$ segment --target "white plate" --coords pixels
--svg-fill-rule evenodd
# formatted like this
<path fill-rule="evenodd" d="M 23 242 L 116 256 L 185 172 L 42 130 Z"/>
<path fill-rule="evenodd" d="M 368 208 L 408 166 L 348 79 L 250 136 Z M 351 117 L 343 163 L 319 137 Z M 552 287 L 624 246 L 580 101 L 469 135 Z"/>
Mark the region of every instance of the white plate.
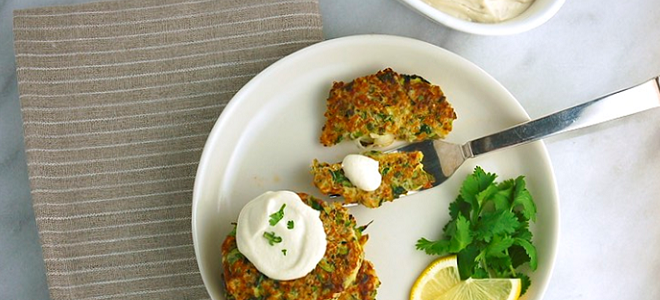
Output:
<path fill-rule="evenodd" d="M 346 81 L 389 67 L 400 73 L 419 75 L 442 87 L 458 116 L 448 140 L 460 143 L 529 119 L 527 114 L 509 92 L 485 72 L 461 57 L 430 44 L 407 38 L 377 35 L 363 35 L 329 40 L 299 51 L 273 64 L 245 85 L 228 104 L 211 132 L 202 155 L 196 178 L 193 196 L 192 226 L 195 251 L 202 276 L 212 299 L 224 299 L 221 280 L 221 243 L 230 230 L 244 204 L 267 190 L 290 190 L 320 195 L 311 182 L 309 167 L 314 157 L 324 161 L 340 161 L 345 154 L 360 152 L 350 141 L 330 148 L 323 147 L 318 140 L 324 120 L 325 101 L 333 81 Z M 461 183 L 477 164 L 505 179 L 524 174 L 538 207 L 538 220 L 533 228 L 534 240 L 539 252 L 539 269 L 532 274 L 532 285 L 525 299 L 540 299 L 547 286 L 555 258 L 558 236 L 558 200 L 553 172 L 543 142 L 536 143 L 496 152 L 468 161 L 451 179 L 440 186 L 387 204 L 377 209 L 351 208 L 360 225 L 374 221 L 367 231 L 370 237 L 365 250 L 367 259 L 373 261 L 382 284 L 378 292 L 378 300 L 408 299 L 409 290 L 419 273 L 435 258 L 415 249 L 415 243 L 420 237 L 439 238 L 448 219 L 448 204 L 455 199 Z"/>

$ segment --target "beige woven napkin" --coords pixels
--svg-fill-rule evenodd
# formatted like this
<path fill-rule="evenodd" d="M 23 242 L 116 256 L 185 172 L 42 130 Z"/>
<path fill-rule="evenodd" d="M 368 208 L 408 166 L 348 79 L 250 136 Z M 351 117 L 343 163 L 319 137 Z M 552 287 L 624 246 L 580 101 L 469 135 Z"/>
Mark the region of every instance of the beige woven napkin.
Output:
<path fill-rule="evenodd" d="M 194 177 L 203 145 L 216 119 L 234 93 L 262 69 L 284 56 L 323 39 L 317 0 L 188 0 L 125 0 L 22 10 L 14 12 L 15 51 L 33 203 L 42 242 L 51 299 L 204 299 L 208 297 L 199 274 L 191 238 L 191 200 Z"/>

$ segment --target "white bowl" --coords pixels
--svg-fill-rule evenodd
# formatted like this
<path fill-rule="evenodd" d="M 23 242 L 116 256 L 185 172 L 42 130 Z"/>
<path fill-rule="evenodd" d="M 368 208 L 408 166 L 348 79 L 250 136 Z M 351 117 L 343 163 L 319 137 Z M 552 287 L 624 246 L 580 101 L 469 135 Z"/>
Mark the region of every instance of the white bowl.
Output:
<path fill-rule="evenodd" d="M 421 0 L 398 0 L 407 5 L 407 6 L 432 20 L 451 28 L 468 33 L 483 35 L 509 35 L 524 32 L 540 26 L 556 14 L 566 0 L 535 0 L 529 8 L 520 15 L 512 19 L 497 23 L 478 23 L 461 19 L 443 12 Z"/>

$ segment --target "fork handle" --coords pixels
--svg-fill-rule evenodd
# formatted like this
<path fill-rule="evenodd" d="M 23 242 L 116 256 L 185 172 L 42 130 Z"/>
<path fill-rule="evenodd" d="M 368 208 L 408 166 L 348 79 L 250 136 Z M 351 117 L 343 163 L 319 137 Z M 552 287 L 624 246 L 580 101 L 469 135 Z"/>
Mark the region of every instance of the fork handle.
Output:
<path fill-rule="evenodd" d="M 464 154 L 467 158 L 472 157 L 495 150 L 538 140 L 553 135 L 605 122 L 660 106 L 660 77 L 656 77 L 648 81 L 638 85 L 612 93 L 596 99 L 537 119 L 526 122 L 496 133 L 473 140 L 463 145 Z"/>

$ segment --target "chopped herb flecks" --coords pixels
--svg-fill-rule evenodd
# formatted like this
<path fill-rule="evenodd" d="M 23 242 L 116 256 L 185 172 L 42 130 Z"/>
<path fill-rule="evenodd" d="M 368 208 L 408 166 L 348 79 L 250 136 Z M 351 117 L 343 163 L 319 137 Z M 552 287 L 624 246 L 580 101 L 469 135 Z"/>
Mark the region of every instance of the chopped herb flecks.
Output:
<path fill-rule="evenodd" d="M 342 185 L 343 186 L 352 186 L 352 184 L 348 178 L 345 175 L 342 170 L 331 170 L 331 175 L 334 182 Z"/>
<path fill-rule="evenodd" d="M 420 131 L 416 134 L 419 135 L 422 133 L 426 133 L 427 135 L 431 135 L 433 134 L 433 130 L 430 126 L 426 124 L 422 124 L 420 127 Z"/>
<path fill-rule="evenodd" d="M 294 222 L 293 220 L 289 220 L 287 223 L 287 228 L 290 230 L 294 228 Z"/>
<path fill-rule="evenodd" d="M 269 244 L 270 245 L 272 246 L 277 243 L 281 243 L 282 242 L 282 238 L 279 236 L 278 236 L 273 232 L 264 232 L 263 237 L 267 239 Z"/>
<path fill-rule="evenodd" d="M 278 212 L 271 214 L 270 217 L 269 223 L 271 226 L 275 226 L 284 216 L 284 209 L 286 206 L 286 204 L 282 204 L 282 205 Z"/>

